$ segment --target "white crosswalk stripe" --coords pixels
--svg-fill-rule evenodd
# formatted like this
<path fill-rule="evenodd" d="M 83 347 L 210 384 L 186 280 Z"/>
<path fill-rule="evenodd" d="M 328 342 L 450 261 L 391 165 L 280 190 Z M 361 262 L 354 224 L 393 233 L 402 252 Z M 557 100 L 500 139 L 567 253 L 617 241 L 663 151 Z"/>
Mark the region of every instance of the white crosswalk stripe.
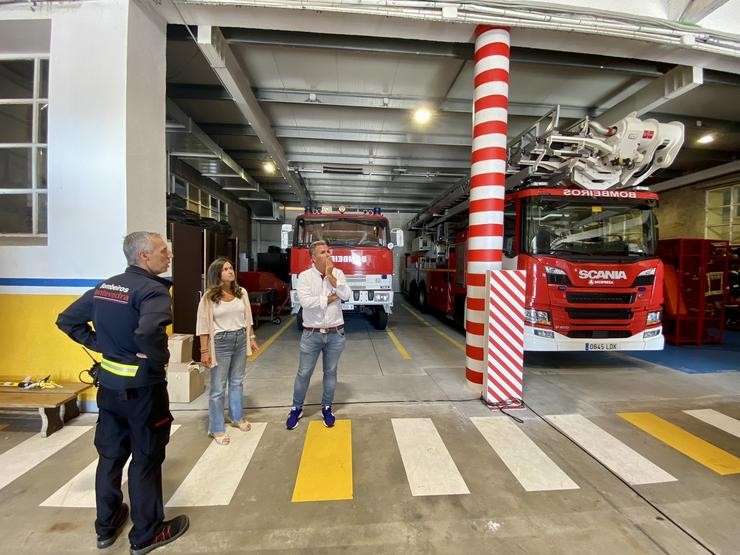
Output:
<path fill-rule="evenodd" d="M 578 485 L 563 471 L 518 427 L 507 417 L 472 417 L 471 420 L 489 444 L 526 491 L 545 491 L 579 489 Z"/>
<path fill-rule="evenodd" d="M 170 507 L 215 506 L 229 504 L 257 447 L 266 427 L 266 423 L 253 423 L 251 431 L 244 433 L 239 432 L 232 434 L 229 445 L 219 445 L 213 440 L 166 505 Z"/>
<path fill-rule="evenodd" d="M 91 429 L 93 426 L 67 426 L 45 438 L 40 435 L 36 435 L 28 439 L 11 449 L 0 455 L 0 490 L 4 487 L 47 459 Z"/>
<path fill-rule="evenodd" d="M 411 495 L 417 496 L 470 494 L 470 490 L 453 457 L 463 464 L 486 464 L 490 459 L 474 463 L 446 445 L 431 418 L 391 418 L 395 445 L 400 455 Z M 231 503 L 261 442 L 267 423 L 253 423 L 252 431 L 231 433 L 231 445 L 220 446 L 211 441 L 167 502 L 167 507 L 210 506 L 225 506 Z M 473 440 L 480 442 L 481 435 L 526 493 L 580 489 L 578 484 L 570 478 L 571 466 L 560 468 L 527 433 L 535 427 L 519 426 L 504 416 L 470 417 L 478 433 Z M 673 476 L 585 417 L 577 414 L 549 415 L 545 418 L 601 463 L 630 484 L 651 484 L 678 481 Z M 56 457 L 59 452 L 94 426 L 68 426 L 46 438 L 35 435 L 0 455 L 0 490 L 48 459 Z M 98 459 L 87 461 L 76 457 L 75 462 L 85 468 L 41 503 L 45 507 L 95 508 L 95 472 Z M 740 421 L 712 409 L 683 410 L 683 412 L 736 437 L 740 437 Z M 369 439 L 357 437 L 356 448 L 383 448 L 367 443 Z M 572 465 L 586 462 L 587 457 L 579 457 Z M 173 425 L 171 433 L 175 433 L 182 425 Z M 176 435 L 172 441 L 185 441 L 187 436 L 180 439 Z M 373 472 L 364 467 L 354 472 Z M 124 470 L 124 484 L 127 476 L 128 462 Z M 296 476 L 290 475 L 285 478 L 291 480 Z"/>
<path fill-rule="evenodd" d="M 699 409 L 695 410 L 684 410 L 683 412 L 717 428 L 718 428 L 736 437 L 740 437 L 740 420 L 738 420 L 712 409 Z"/>
<path fill-rule="evenodd" d="M 414 496 L 469 494 L 470 492 L 456 465 L 430 418 L 392 418 L 392 425 L 411 491 Z"/>
<path fill-rule="evenodd" d="M 636 485 L 677 481 L 674 477 L 581 415 L 575 414 L 566 415 L 547 415 L 546 418 L 583 448 L 616 474 L 629 483 Z"/>
<path fill-rule="evenodd" d="M 43 502 L 39 506 L 60 507 L 93 508 L 96 506 L 95 495 L 95 475 L 98 461 L 97 457 L 79 473 Z M 122 485 L 126 483 L 128 474 L 128 468 L 131 460 L 130 456 L 122 471 L 123 476 Z M 171 425 L 170 437 L 180 428 L 180 425 Z"/>

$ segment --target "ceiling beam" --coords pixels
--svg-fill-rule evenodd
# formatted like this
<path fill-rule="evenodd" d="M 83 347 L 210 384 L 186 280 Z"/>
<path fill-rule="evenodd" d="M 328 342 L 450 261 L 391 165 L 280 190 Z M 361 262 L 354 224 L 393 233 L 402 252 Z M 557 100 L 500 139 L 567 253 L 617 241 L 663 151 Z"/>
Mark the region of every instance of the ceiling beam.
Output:
<path fill-rule="evenodd" d="M 197 31 L 197 44 L 204 56 L 215 72 L 242 114 L 250 124 L 285 179 L 293 188 L 301 203 L 310 204 L 310 197 L 302 184 L 293 177 L 289 170 L 289 166 L 280 143 L 272 131 L 270 122 L 262 110 L 254 94 L 248 77 L 226 42 L 220 30 L 216 27 L 205 25 L 199 25 Z"/>
<path fill-rule="evenodd" d="M 166 99 L 166 110 L 167 116 L 179 124 L 181 130 L 177 132 L 182 132 L 190 134 L 198 140 L 208 152 L 179 152 L 176 150 L 170 152 L 170 155 L 176 156 L 184 159 L 191 158 L 210 158 L 219 160 L 235 172 L 234 177 L 239 177 L 247 183 L 255 190 L 259 190 L 260 186 L 258 182 L 252 177 L 229 155 L 217 144 L 183 111 L 170 99 Z"/>
<path fill-rule="evenodd" d="M 595 120 L 604 125 L 612 125 L 632 112 L 636 112 L 638 117 L 655 110 L 660 106 L 673 99 L 694 89 L 703 83 L 703 76 L 702 67 L 678 66 L 659 78 L 658 78 L 632 95 L 598 116 Z"/>
<path fill-rule="evenodd" d="M 727 3 L 728 0 L 692 0 L 686 3 L 687 5 L 679 17 L 678 20 L 683 23 L 697 23 L 722 6 Z"/>
<path fill-rule="evenodd" d="M 471 147 L 472 141 L 468 134 L 460 135 L 400 132 L 378 132 L 362 130 L 307 127 L 294 127 L 280 126 L 273 128 L 274 136 L 278 138 L 287 138 L 376 143 L 396 143 Z M 215 123 L 201 123 L 200 127 L 210 135 L 239 136 L 260 136 L 250 125 Z"/>
<path fill-rule="evenodd" d="M 725 164 L 672 179 L 651 186 L 650 189 L 655 192 L 661 192 L 686 186 L 701 182 L 706 182 L 712 179 L 729 175 L 729 174 L 740 173 L 740 161 L 734 161 Z"/>

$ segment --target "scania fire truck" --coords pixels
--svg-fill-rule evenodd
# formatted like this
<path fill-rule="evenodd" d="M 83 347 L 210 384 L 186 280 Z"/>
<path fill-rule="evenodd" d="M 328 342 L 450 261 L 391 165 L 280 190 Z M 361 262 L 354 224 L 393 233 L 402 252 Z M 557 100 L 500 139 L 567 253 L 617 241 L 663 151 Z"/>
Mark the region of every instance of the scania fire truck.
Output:
<path fill-rule="evenodd" d="M 632 115 L 608 128 L 586 119 L 562 133 L 557 130 L 559 115 L 557 108 L 508 144 L 508 173 L 503 222 L 503 269 L 524 269 L 527 273 L 525 304 L 525 349 L 533 351 L 616 350 L 661 350 L 664 343 L 661 324 L 663 263 L 656 257 L 657 225 L 653 210 L 659 201 L 657 195 L 638 185 L 658 168 L 670 165 L 683 141 L 683 125 L 675 122 L 665 124 L 652 120 L 641 121 Z M 465 318 L 467 221 L 467 184 L 459 184 L 409 223 L 421 233 L 413 242 L 417 248 L 407 258 L 402 287 L 412 303 L 424 310 L 432 307 L 462 324 Z"/>
<path fill-rule="evenodd" d="M 297 280 L 299 273 L 311 267 L 310 244 L 317 240 L 325 240 L 330 248 L 334 265 L 343 271 L 354 294 L 350 300 L 342 304 L 342 310 L 352 312 L 363 312 L 368 315 L 376 329 L 385 329 L 393 306 L 393 247 L 403 245 L 403 229 L 390 229 L 388 221 L 378 208 L 360 212 L 347 212 L 343 206 L 335 210 L 327 205 L 319 208 L 307 207 L 305 212 L 297 217 L 294 226 L 286 223 L 282 227 L 282 248 L 290 246 L 291 300 L 292 312 L 297 314 L 298 328 L 302 329 L 302 313 L 297 296 Z"/>

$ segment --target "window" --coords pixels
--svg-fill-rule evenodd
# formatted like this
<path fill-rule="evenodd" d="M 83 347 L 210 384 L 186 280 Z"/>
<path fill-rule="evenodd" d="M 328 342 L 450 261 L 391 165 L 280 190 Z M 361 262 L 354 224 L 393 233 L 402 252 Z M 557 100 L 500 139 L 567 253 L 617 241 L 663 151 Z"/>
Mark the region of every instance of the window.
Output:
<path fill-rule="evenodd" d="M 170 192 L 180 197 L 186 201 L 187 210 L 194 212 L 202 217 L 212 218 L 219 221 L 223 220 L 228 222 L 228 204 L 223 200 L 178 177 L 173 176 L 171 180 Z"/>
<path fill-rule="evenodd" d="M 26 238 L 47 240 L 47 154 L 48 86 L 48 59 L 40 57 L 0 59 L 0 237 L 9 238 L 12 243 L 23 242 Z"/>
<path fill-rule="evenodd" d="M 736 245 L 740 244 L 740 183 L 732 186 L 706 191 L 706 200 L 705 239 L 729 240 L 731 244 Z"/>

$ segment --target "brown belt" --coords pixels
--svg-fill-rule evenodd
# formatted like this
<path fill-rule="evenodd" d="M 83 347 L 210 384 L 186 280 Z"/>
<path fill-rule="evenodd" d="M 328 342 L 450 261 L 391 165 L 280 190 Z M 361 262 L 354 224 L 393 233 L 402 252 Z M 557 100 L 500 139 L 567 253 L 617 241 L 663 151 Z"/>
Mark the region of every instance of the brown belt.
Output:
<path fill-rule="evenodd" d="M 340 326 L 332 327 L 318 328 L 308 327 L 304 326 L 303 330 L 312 331 L 310 332 L 331 333 L 336 332 L 344 329 L 345 325 L 338 325 Z"/>

